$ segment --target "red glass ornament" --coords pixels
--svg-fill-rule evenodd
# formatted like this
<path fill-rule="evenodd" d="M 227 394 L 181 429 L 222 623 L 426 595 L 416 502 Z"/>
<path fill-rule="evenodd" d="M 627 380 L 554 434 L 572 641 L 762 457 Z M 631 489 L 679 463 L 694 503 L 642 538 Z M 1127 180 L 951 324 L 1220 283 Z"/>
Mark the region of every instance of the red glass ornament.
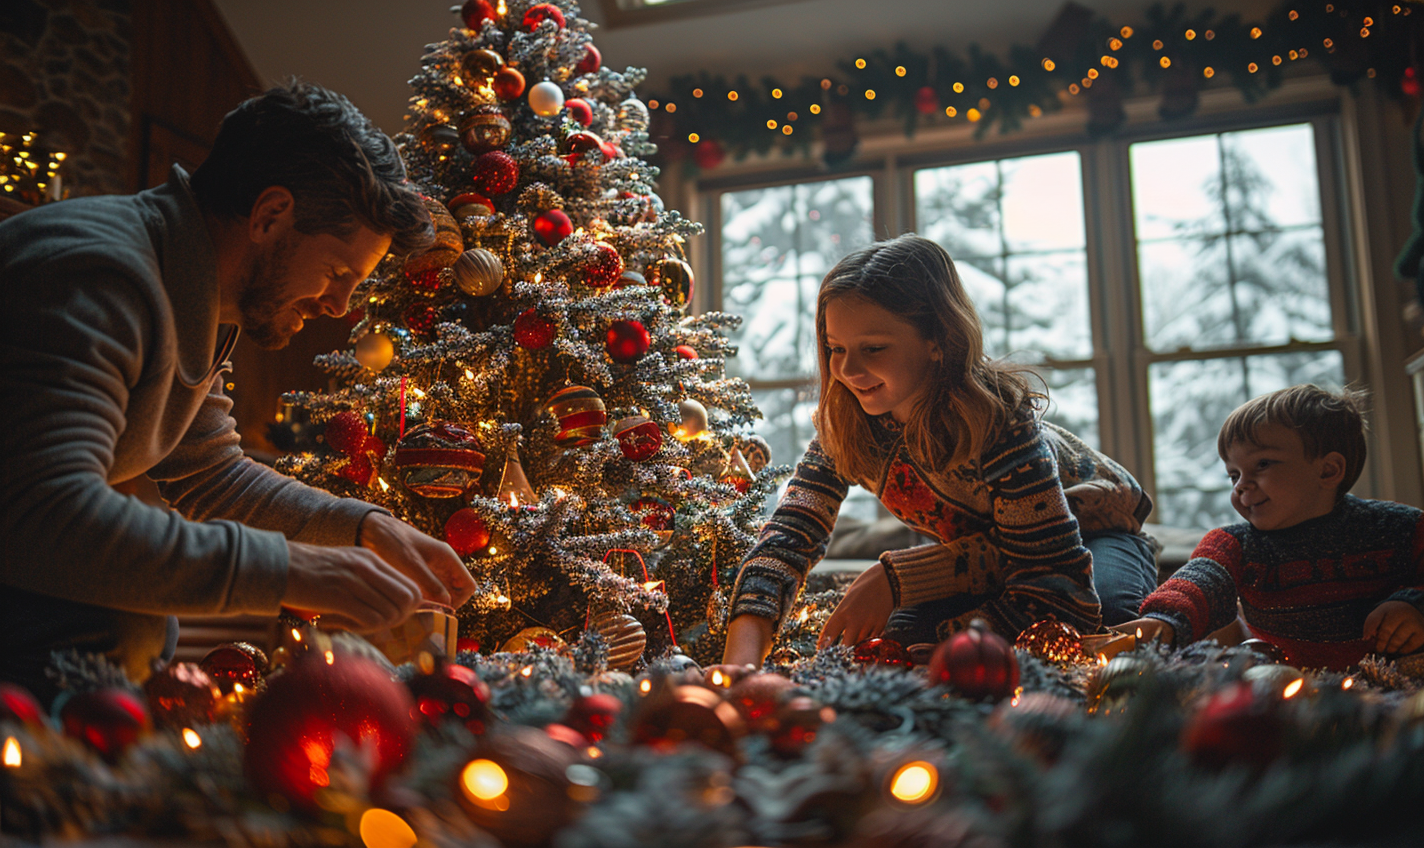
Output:
<path fill-rule="evenodd" d="M 351 481 L 361 486 L 365 486 L 369 484 L 374 472 L 374 466 L 367 456 L 358 454 L 350 457 L 346 464 L 336 472 L 338 476 Z"/>
<path fill-rule="evenodd" d="M 324 437 L 328 445 L 338 452 L 349 455 L 360 454 L 370 433 L 364 417 L 353 411 L 348 410 L 337 413 L 327 421 Z"/>
<path fill-rule="evenodd" d="M 384 457 L 387 451 L 387 447 L 383 440 L 374 435 L 369 435 L 366 440 L 362 450 L 365 455 L 379 459 Z"/>
<path fill-rule="evenodd" d="M 38 701 L 28 690 L 15 684 L 0 682 L 0 722 L 12 722 L 34 727 L 45 725 L 45 713 Z"/>
<path fill-rule="evenodd" d="M 432 333 L 439 316 L 439 311 L 428 303 L 416 303 L 409 306 L 404 312 L 403 319 L 406 325 L 412 332 L 422 335 L 428 335 Z"/>
<path fill-rule="evenodd" d="M 462 558 L 484 549 L 491 541 L 491 531 L 484 519 L 474 510 L 467 507 L 458 510 L 447 519 L 444 526 L 444 538 L 454 551 Z"/>
<path fill-rule="evenodd" d="M 251 708 L 243 770 L 258 793 L 277 793 L 309 812 L 318 809 L 317 795 L 331 783 L 328 768 L 339 740 L 371 755 L 371 782 L 376 788 L 406 757 L 418 727 L 411 714 L 414 704 L 406 688 L 373 661 L 351 654 L 333 654 L 330 663 L 325 652 L 311 651 L 291 661 L 281 675 L 274 675 Z"/>
<path fill-rule="evenodd" d="M 675 510 L 671 504 L 664 500 L 649 495 L 636 500 L 629 504 L 629 510 L 639 517 L 640 523 L 645 527 L 656 532 L 670 531 L 674 529 Z"/>
<path fill-rule="evenodd" d="M 785 757 L 798 756 L 814 740 L 822 725 L 834 721 L 836 714 L 833 708 L 819 705 L 814 699 L 806 696 L 796 696 L 787 701 L 778 712 L 774 729 L 770 730 L 770 739 L 773 750 Z"/>
<path fill-rule="evenodd" d="M 1007 641 L 976 622 L 968 629 L 955 634 L 937 647 L 931 658 L 928 669 L 930 684 L 945 684 L 968 700 L 990 700 L 997 701 L 1010 696 L 1019 685 L 1020 674 L 1016 656 Z"/>
<path fill-rule="evenodd" d="M 913 664 L 908 652 L 901 643 L 893 639 L 876 637 L 866 640 L 856 645 L 853 650 L 853 660 L 863 666 L 877 666 L 895 668 L 910 668 Z"/>
<path fill-rule="evenodd" d="M 1242 764 L 1262 769 L 1279 755 L 1282 747 L 1284 726 L 1281 718 L 1274 708 L 1273 699 L 1257 698 L 1252 685 L 1245 681 L 1234 683 L 1208 697 L 1203 705 L 1189 720 L 1182 732 L 1181 747 L 1198 765 L 1213 769 L 1220 769 L 1232 764 Z"/>
<path fill-rule="evenodd" d="M 469 151 L 477 154 L 503 147 L 508 143 L 512 133 L 512 125 L 508 118 L 495 106 L 478 107 L 461 121 L 458 131 L 460 135 L 461 144 Z"/>
<path fill-rule="evenodd" d="M 592 741 L 597 742 L 604 738 L 614 726 L 623 707 L 622 701 L 613 695 L 605 693 L 596 693 L 575 699 L 563 719 L 563 724 L 579 732 Z"/>
<path fill-rule="evenodd" d="M 396 446 L 393 459 L 405 486 L 422 497 L 445 498 L 462 496 L 477 485 L 482 473 L 486 456 L 477 436 L 462 425 L 446 421 L 430 421 L 409 429 Z"/>
<path fill-rule="evenodd" d="M 506 66 L 495 73 L 491 85 L 496 96 L 503 100 L 513 100 L 518 98 L 523 94 L 526 83 L 524 76 L 517 69 Z"/>
<path fill-rule="evenodd" d="M 469 731 L 478 735 L 484 733 L 490 719 L 489 703 L 490 689 L 473 670 L 461 665 L 442 660 L 437 662 L 431 673 L 418 675 L 407 683 L 414 702 L 411 711 L 412 719 L 431 727 L 451 719 L 462 723 Z"/>
<path fill-rule="evenodd" d="M 727 701 L 734 706 L 752 732 L 763 732 L 775 729 L 777 715 L 782 703 L 796 686 L 788 679 L 776 673 L 762 672 L 748 675 L 742 678 L 726 692 Z"/>
<path fill-rule="evenodd" d="M 436 291 L 441 287 L 440 268 L 436 267 L 413 273 L 407 269 L 406 278 L 409 285 L 413 288 L 424 291 Z"/>
<path fill-rule="evenodd" d="M 65 735 L 82 741 L 108 762 L 114 762 L 137 740 L 148 733 L 151 727 L 148 713 L 142 701 L 128 690 L 109 688 L 77 694 L 65 701 L 59 712 L 59 719 Z"/>
<path fill-rule="evenodd" d="M 565 108 L 573 120 L 585 127 L 591 126 L 593 119 L 593 113 L 591 105 L 585 100 L 581 98 L 571 98 L 565 101 Z"/>
<path fill-rule="evenodd" d="M 541 213 L 536 217 L 533 226 L 536 237 L 544 245 L 550 247 L 558 244 L 573 232 L 573 224 L 568 215 L 559 209 L 552 209 Z"/>
<path fill-rule="evenodd" d="M 494 205 L 492 201 L 482 195 L 471 193 L 463 193 L 452 199 L 448 205 L 454 217 L 461 218 L 475 216 L 480 217 L 494 215 Z"/>
<path fill-rule="evenodd" d="M 554 438 L 555 444 L 564 449 L 588 446 L 600 440 L 602 436 L 602 429 L 607 422 L 606 404 L 594 389 L 584 386 L 575 385 L 566 387 L 555 393 L 545 404 L 545 408 L 558 422 L 558 430 Z"/>
<path fill-rule="evenodd" d="M 927 85 L 918 89 L 914 96 L 914 105 L 919 114 L 928 115 L 938 112 L 939 102 L 937 93 L 933 87 Z"/>
<path fill-rule="evenodd" d="M 221 693 L 214 681 L 195 663 L 172 663 L 150 676 L 143 686 L 149 710 L 154 721 L 161 726 L 176 728 L 211 723 L 215 720 Z"/>
<path fill-rule="evenodd" d="M 621 419 L 614 424 L 613 433 L 619 444 L 620 451 L 625 458 L 635 461 L 644 461 L 655 455 L 661 448 L 663 441 L 662 430 L 656 423 L 641 414 Z"/>
<path fill-rule="evenodd" d="M 651 695 L 644 700 L 632 724 L 632 736 L 635 743 L 659 749 L 671 749 L 688 742 L 697 743 L 730 756 L 735 756 L 735 740 L 746 729 L 735 708 L 722 699 L 719 694 L 701 686 L 675 686 L 668 690 Z"/>
<path fill-rule="evenodd" d="M 713 169 L 722 163 L 725 158 L 725 152 L 721 144 L 716 139 L 704 139 L 696 144 L 693 151 L 693 158 L 698 167 L 707 170 Z"/>
<path fill-rule="evenodd" d="M 481 645 L 479 641 L 469 637 L 459 637 L 456 641 L 456 653 L 471 652 L 478 653 L 481 647 Z"/>
<path fill-rule="evenodd" d="M 213 648 L 200 660 L 199 666 L 219 688 L 223 695 L 231 694 L 234 684 L 240 684 L 249 691 L 255 691 L 268 667 L 268 658 L 260 648 L 245 642 L 230 642 Z"/>
<path fill-rule="evenodd" d="M 584 283 L 593 288 L 604 288 L 614 285 L 620 278 L 624 270 L 624 265 L 621 255 L 614 247 L 604 242 L 595 242 L 595 257 L 583 266 Z"/>
<path fill-rule="evenodd" d="M 477 190 L 493 195 L 502 195 L 514 189 L 518 184 L 520 169 L 513 157 L 503 151 L 491 151 L 478 156 L 472 167 L 472 179 Z"/>
<path fill-rule="evenodd" d="M 515 341 L 521 346 L 530 350 L 537 350 L 550 346 L 555 336 L 556 328 L 553 322 L 538 313 L 537 308 L 531 308 L 518 315 L 513 324 L 513 333 Z"/>
<path fill-rule="evenodd" d="M 563 142 L 563 148 L 565 152 L 580 157 L 587 152 L 595 149 L 602 150 L 603 142 L 596 134 L 584 131 L 571 133 Z"/>
<path fill-rule="evenodd" d="M 557 6 L 547 3 L 542 3 L 531 7 L 525 14 L 521 23 L 521 28 L 526 32 L 531 32 L 546 20 L 552 20 L 560 30 L 566 26 L 565 16 Z"/>
<path fill-rule="evenodd" d="M 476 31 L 480 30 L 485 20 L 496 20 L 496 13 L 492 4 L 486 0 L 465 0 L 460 10 L 465 27 Z"/>
<path fill-rule="evenodd" d="M 630 364 L 635 362 L 648 351 L 651 341 L 648 331 L 641 322 L 634 320 L 618 320 L 611 323 L 606 338 L 606 348 L 611 359 L 621 364 Z"/>
<path fill-rule="evenodd" d="M 624 153 L 617 145 L 610 141 L 604 140 L 600 142 L 600 149 L 603 154 L 606 161 L 624 158 Z"/>
<path fill-rule="evenodd" d="M 594 45 L 588 44 L 585 48 L 585 54 L 575 67 L 576 74 L 588 74 L 595 73 L 601 67 L 601 53 Z"/>
<path fill-rule="evenodd" d="M 1418 97 L 1421 92 L 1421 82 L 1415 68 L 1411 66 L 1405 69 L 1400 84 L 1401 92 L 1405 95 L 1411 97 Z"/>
<path fill-rule="evenodd" d="M 687 345 L 680 345 L 674 348 L 674 352 L 681 358 L 685 360 L 694 360 L 699 358 L 695 349 Z"/>

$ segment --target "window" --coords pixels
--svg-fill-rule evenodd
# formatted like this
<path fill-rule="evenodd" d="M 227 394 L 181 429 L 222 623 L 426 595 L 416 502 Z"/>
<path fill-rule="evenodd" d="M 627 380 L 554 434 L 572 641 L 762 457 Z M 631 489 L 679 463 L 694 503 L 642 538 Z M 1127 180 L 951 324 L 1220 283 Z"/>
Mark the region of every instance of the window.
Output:
<path fill-rule="evenodd" d="M 967 160 L 928 153 L 855 177 L 767 186 L 723 183 L 711 193 L 720 200 L 721 308 L 747 316 L 740 337 L 742 355 L 728 370 L 749 380 L 768 420 L 759 429 L 772 443 L 779 461 L 794 461 L 809 440 L 816 392 L 813 315 L 819 278 L 840 256 L 870 241 L 872 220 L 881 232 L 916 231 L 946 247 L 979 312 L 989 354 L 1027 364 L 1046 381 L 1052 403 L 1046 415 L 1129 466 L 1154 496 L 1159 523 L 1202 529 L 1239 520 L 1229 504 L 1229 485 L 1216 451 L 1216 433 L 1228 412 L 1251 397 L 1303 381 L 1337 387 L 1360 379 L 1357 343 L 1350 320 L 1339 224 L 1327 226 L 1320 179 L 1330 179 L 1332 117 L 1307 114 L 1291 123 L 1258 127 L 1239 126 L 1169 138 L 1143 137 L 1031 149 L 986 156 L 976 144 Z"/>

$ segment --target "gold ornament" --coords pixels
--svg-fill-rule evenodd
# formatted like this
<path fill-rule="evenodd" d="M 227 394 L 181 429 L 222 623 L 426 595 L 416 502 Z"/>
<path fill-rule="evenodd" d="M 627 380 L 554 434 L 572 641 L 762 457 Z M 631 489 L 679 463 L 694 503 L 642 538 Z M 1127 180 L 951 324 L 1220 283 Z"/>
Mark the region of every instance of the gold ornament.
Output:
<path fill-rule="evenodd" d="M 565 643 L 558 633 L 547 627 L 535 626 L 521 630 L 503 644 L 500 648 L 500 652 L 507 653 L 518 653 L 527 652 L 533 648 L 541 648 L 556 650 L 563 647 Z"/>
<path fill-rule="evenodd" d="M 669 431 L 677 440 L 685 442 L 694 439 L 706 432 L 709 423 L 707 410 L 699 401 L 688 399 L 679 403 L 679 410 L 682 421 L 680 426 L 669 424 Z"/>
<path fill-rule="evenodd" d="M 380 372 L 390 364 L 395 355 L 395 348 L 394 343 L 390 336 L 383 332 L 371 332 L 362 337 L 355 345 L 355 357 L 362 366 L 374 372 Z"/>
<path fill-rule="evenodd" d="M 1135 693 L 1141 682 L 1141 678 L 1150 668 L 1150 664 L 1145 660 L 1136 657 L 1118 656 L 1096 669 L 1090 678 L 1086 690 L 1090 713 L 1108 713 L 1118 711 Z"/>
<path fill-rule="evenodd" d="M 647 637 L 641 622 L 629 615 L 610 611 L 596 616 L 591 623 L 591 628 L 602 636 L 607 644 L 609 668 L 615 670 L 626 670 L 633 667 L 640 659 L 646 645 Z"/>
<path fill-rule="evenodd" d="M 511 447 L 506 459 L 497 494 L 497 499 L 513 507 L 532 506 L 537 499 L 522 467 L 517 447 Z"/>
<path fill-rule="evenodd" d="M 1078 630 L 1071 625 L 1051 619 L 1034 622 L 1021 633 L 1014 643 L 1015 648 L 1023 650 L 1038 658 L 1064 666 L 1082 659 L 1082 637 Z"/>
<path fill-rule="evenodd" d="M 456 284 L 462 291 L 473 296 L 486 296 L 498 290 L 504 280 L 504 270 L 501 260 L 493 253 L 483 248 L 472 248 L 463 252 L 455 262 L 453 271 Z"/>
<path fill-rule="evenodd" d="M 406 274 L 411 277 L 416 277 L 454 265 L 464 249 L 463 238 L 459 226 L 447 208 L 442 204 L 430 198 L 422 197 L 422 202 L 429 214 L 435 233 L 435 240 L 430 248 L 405 260 L 403 267 Z"/>

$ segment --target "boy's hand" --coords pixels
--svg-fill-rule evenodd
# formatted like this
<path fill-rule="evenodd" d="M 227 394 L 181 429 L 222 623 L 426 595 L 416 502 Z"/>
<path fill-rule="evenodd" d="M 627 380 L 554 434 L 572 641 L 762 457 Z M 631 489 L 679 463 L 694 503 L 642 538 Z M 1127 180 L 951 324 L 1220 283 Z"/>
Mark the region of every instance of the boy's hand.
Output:
<path fill-rule="evenodd" d="M 1122 634 L 1136 635 L 1140 632 L 1140 641 L 1147 641 L 1158 640 L 1170 645 L 1175 644 L 1175 631 L 1173 626 L 1162 620 L 1154 618 L 1142 618 L 1108 628 Z"/>
<path fill-rule="evenodd" d="M 1424 646 L 1424 614 L 1411 604 L 1403 601 L 1385 601 L 1375 608 L 1366 619 L 1363 630 L 1363 638 L 1374 641 L 1376 651 L 1386 654 L 1407 654 L 1412 653 Z"/>
<path fill-rule="evenodd" d="M 840 641 L 843 645 L 852 646 L 881 633 L 894 607 L 893 594 L 882 563 L 878 562 L 863 572 L 848 588 L 843 598 L 824 626 L 817 643 L 818 650 Z"/>

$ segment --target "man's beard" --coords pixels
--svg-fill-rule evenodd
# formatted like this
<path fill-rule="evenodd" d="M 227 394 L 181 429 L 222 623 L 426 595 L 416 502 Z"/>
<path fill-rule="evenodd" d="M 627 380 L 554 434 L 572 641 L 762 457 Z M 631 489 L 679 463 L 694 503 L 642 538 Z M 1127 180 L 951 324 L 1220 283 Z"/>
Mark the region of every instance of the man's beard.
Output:
<path fill-rule="evenodd" d="M 285 347 L 294 333 L 285 322 L 280 322 L 276 319 L 295 307 L 289 302 L 287 293 L 290 258 L 295 250 L 296 235 L 288 233 L 281 238 L 271 249 L 255 258 L 245 281 L 239 301 L 239 310 L 242 330 L 255 344 L 264 349 L 275 350 Z"/>

